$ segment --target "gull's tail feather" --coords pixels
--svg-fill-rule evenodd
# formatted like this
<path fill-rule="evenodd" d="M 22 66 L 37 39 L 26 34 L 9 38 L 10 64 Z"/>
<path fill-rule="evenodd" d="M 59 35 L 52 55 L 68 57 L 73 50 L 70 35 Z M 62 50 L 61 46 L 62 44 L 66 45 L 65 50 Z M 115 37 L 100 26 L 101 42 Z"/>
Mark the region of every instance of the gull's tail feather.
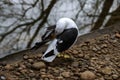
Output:
<path fill-rule="evenodd" d="M 43 54 L 42 59 L 43 60 L 47 62 L 52 62 L 56 57 L 59 53 L 56 48 L 57 39 L 54 39 L 53 41 L 49 46 L 45 53 Z"/>

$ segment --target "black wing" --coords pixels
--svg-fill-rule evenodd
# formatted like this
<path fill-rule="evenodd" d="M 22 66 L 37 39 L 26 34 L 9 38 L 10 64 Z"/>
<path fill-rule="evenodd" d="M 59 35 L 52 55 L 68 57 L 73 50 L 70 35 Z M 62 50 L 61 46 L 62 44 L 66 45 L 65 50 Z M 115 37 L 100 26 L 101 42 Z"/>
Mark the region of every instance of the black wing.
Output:
<path fill-rule="evenodd" d="M 76 28 L 73 28 L 69 29 L 63 30 L 65 31 L 58 36 L 57 37 L 58 42 L 57 40 L 57 46 L 56 47 L 59 53 L 60 52 L 64 51 L 71 47 L 74 42 L 75 42 L 78 35 L 78 30 Z"/>
<path fill-rule="evenodd" d="M 47 27 L 47 29 L 45 33 L 41 38 L 42 38 L 42 41 L 40 42 L 35 43 L 35 44 L 31 49 L 31 50 L 35 50 L 39 48 L 43 45 L 51 40 L 53 38 L 51 38 L 54 33 L 55 28 L 56 26 L 54 24 L 53 26 Z"/>

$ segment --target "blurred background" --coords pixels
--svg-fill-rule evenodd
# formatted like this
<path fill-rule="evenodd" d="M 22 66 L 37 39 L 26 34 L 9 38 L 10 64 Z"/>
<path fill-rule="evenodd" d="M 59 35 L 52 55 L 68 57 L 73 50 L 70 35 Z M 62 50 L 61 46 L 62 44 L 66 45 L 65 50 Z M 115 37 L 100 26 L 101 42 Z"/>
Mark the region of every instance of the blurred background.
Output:
<path fill-rule="evenodd" d="M 45 28 L 50 26 L 56 24 L 57 20 L 63 17 L 68 17 L 73 19 L 76 23 L 79 28 L 80 32 L 80 35 L 82 35 L 98 29 L 103 29 L 101 28 L 107 27 L 118 22 L 120 22 L 120 0 L 0 0 L 0 58 L 12 53 L 18 51 L 28 48 L 32 47 L 35 43 L 40 41 L 41 40 L 41 36 L 44 32 L 44 30 Z"/>

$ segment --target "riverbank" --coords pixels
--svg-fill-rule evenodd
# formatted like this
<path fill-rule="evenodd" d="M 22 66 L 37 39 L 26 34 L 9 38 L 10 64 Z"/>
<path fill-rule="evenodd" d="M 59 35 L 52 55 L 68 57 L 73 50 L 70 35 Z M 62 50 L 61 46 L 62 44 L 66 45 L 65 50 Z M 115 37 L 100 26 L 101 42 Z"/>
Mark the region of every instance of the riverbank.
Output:
<path fill-rule="evenodd" d="M 44 62 L 41 60 L 42 52 L 45 51 L 46 47 L 47 46 L 44 46 L 39 49 L 35 51 L 27 50 L 21 51 L 12 55 L 6 57 L 0 60 L 0 78 L 3 80 L 82 80 L 80 79 L 87 80 L 119 80 L 120 78 L 120 24 L 117 24 L 105 29 L 95 31 L 79 37 L 79 38 L 75 45 L 72 48 L 62 53 L 67 54 L 68 54 L 72 57 L 57 57 L 52 63 L 48 63 Z"/>

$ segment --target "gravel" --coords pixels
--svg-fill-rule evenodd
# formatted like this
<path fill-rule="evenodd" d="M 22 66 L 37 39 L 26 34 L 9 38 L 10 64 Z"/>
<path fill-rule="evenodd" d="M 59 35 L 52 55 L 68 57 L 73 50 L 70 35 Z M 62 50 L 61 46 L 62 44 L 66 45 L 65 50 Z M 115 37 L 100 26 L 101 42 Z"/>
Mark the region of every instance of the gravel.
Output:
<path fill-rule="evenodd" d="M 81 79 L 84 80 L 94 80 L 96 76 L 93 72 L 89 71 L 85 71 L 81 73 Z"/>
<path fill-rule="evenodd" d="M 5 63 L 5 65 L 0 65 L 0 80 L 120 80 L 120 38 L 119 33 L 117 33 L 110 35 L 106 34 L 98 37 L 94 39 L 91 39 L 86 42 L 83 42 L 79 44 L 75 45 L 68 50 L 63 53 L 72 56 L 68 58 L 61 57 L 57 57 L 52 63 L 47 63 L 41 60 L 42 53 L 29 55 L 30 54 L 27 54 L 23 56 L 23 60 L 19 61 L 9 64 L 10 63 Z"/>

